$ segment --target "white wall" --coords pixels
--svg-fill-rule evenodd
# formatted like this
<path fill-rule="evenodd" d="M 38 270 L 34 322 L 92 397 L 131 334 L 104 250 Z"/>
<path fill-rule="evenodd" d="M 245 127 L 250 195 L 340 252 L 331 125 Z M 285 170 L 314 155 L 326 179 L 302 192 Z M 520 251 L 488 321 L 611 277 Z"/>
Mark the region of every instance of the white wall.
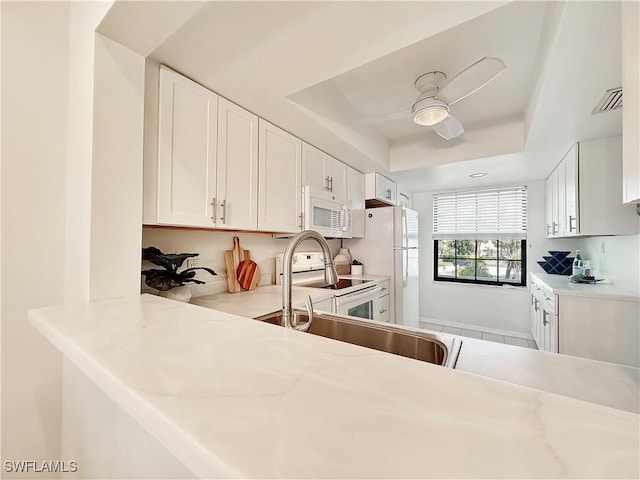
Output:
<path fill-rule="evenodd" d="M 189 284 L 193 296 L 205 295 L 227 291 L 226 269 L 224 251 L 233 249 L 233 236 L 239 236 L 241 248 L 250 250 L 252 259 L 257 263 L 262 275 L 261 284 L 268 284 L 275 283 L 275 255 L 284 252 L 290 240 L 285 238 L 273 238 L 271 234 L 256 233 L 156 228 L 144 227 L 142 237 L 143 247 L 155 246 L 165 253 L 199 253 L 198 261 L 200 266 L 211 268 L 218 274 L 214 277 L 203 271 L 198 272 L 196 278 L 207 283 L 203 285 Z M 298 247 L 297 251 L 320 251 L 318 244 L 312 240 L 306 240 Z M 340 240 L 328 240 L 334 257 L 338 252 L 340 245 Z M 149 264 L 145 264 L 145 268 L 159 268 Z M 148 288 L 144 284 L 141 288 Z"/>
<path fill-rule="evenodd" d="M 640 235 L 635 235 L 622 236 L 596 237 L 580 239 L 579 244 L 583 258 L 591 260 L 595 269 L 594 273 L 596 277 L 603 278 L 615 285 L 635 291 L 640 291 Z"/>
<path fill-rule="evenodd" d="M 421 321 L 434 321 L 470 329 L 472 328 L 527 337 L 529 331 L 528 318 L 528 293 L 524 287 L 474 285 L 448 282 L 434 282 L 433 277 L 434 259 L 432 226 L 433 218 L 433 193 L 421 193 L 413 195 L 413 208 L 419 212 L 420 240 L 420 313 Z M 528 196 L 528 237 L 527 266 L 528 270 L 543 271 L 536 263 L 549 250 L 559 249 L 574 250 L 578 240 L 570 239 L 547 240 L 544 236 L 544 182 L 538 181 L 527 184 Z"/>
<path fill-rule="evenodd" d="M 91 197 L 91 230 L 90 300 L 138 294 L 137 263 L 140 255 L 142 214 L 142 177 L 144 105 L 144 58 L 100 34 L 96 34 L 95 51 L 94 129 Z"/>
<path fill-rule="evenodd" d="M 25 319 L 29 308 L 88 300 L 92 281 L 96 291 L 104 280 L 117 285 L 110 293 L 137 295 L 139 291 L 137 272 L 140 247 L 142 105 L 125 94 L 125 82 L 111 84 L 97 97 L 108 100 L 94 112 L 94 31 L 111 2 L 2 2 L 2 201 L 2 447 L 2 460 L 61 460 L 61 356 Z M 95 66 L 132 81 L 131 70 L 122 62 L 123 55 L 106 52 Z M 122 129 L 131 126 L 124 119 L 134 109 L 139 109 L 138 129 L 121 136 Z M 102 142 L 92 136 L 94 118 L 100 125 Z M 139 79 L 129 83 L 131 89 L 142 92 L 142 74 Z M 116 254 L 99 246 L 111 243 L 119 248 Z M 93 156 L 101 159 L 96 169 L 92 168 Z M 132 160 L 131 151 L 140 150 L 138 157 Z M 129 280 L 119 283 L 119 274 L 125 275 Z M 97 188 L 92 191 L 91 176 Z M 140 58 L 140 73 L 144 64 Z"/>
<path fill-rule="evenodd" d="M 26 309 L 59 303 L 64 299 L 66 186 L 68 85 L 69 72 L 68 51 L 69 5 L 60 3 L 35 4 L 2 2 L 2 231 L 3 263 L 2 273 L 2 460 L 39 459 L 58 459 L 60 452 L 60 428 L 61 358 L 57 351 L 26 322 Z"/>

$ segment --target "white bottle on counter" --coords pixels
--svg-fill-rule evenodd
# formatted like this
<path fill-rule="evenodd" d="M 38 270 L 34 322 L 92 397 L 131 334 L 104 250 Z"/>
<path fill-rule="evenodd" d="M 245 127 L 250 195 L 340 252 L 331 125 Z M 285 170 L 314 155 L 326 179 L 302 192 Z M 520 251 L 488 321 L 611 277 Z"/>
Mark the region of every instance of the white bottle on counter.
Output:
<path fill-rule="evenodd" d="M 582 276 L 583 274 L 583 263 L 580 250 L 576 250 L 576 255 L 572 265 L 572 276 L 576 276 L 577 275 Z"/>

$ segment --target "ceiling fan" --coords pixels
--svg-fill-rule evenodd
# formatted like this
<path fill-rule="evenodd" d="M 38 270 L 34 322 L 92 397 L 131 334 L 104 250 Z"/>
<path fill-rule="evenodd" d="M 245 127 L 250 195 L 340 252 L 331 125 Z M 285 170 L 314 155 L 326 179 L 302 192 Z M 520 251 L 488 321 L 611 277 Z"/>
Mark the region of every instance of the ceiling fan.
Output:
<path fill-rule="evenodd" d="M 415 82 L 415 87 L 420 93 L 411 108 L 414 123 L 419 125 L 432 127 L 438 135 L 447 140 L 455 138 L 464 133 L 464 129 L 460 121 L 450 113 L 450 107 L 475 92 L 495 79 L 506 67 L 501 59 L 493 57 L 484 57 L 463 70 L 450 80 L 441 86 L 442 82 L 446 80 L 446 75 L 438 71 L 428 72 L 418 77 Z"/>

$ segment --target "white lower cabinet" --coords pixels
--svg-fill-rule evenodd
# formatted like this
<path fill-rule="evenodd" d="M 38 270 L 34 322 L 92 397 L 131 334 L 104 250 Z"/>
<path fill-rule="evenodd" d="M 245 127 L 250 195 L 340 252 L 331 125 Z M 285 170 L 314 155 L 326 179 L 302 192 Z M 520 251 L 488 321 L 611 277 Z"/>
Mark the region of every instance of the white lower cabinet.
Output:
<path fill-rule="evenodd" d="M 560 353 L 636 367 L 640 367 L 639 332 L 639 302 L 631 300 L 596 298 L 560 295 L 559 302 L 560 311 L 559 338 L 559 349 Z"/>
<path fill-rule="evenodd" d="M 532 279 L 530 282 L 530 325 L 531 333 L 537 345 L 539 350 L 558 353 L 558 328 L 559 320 L 557 306 L 557 297 L 549 287 Z"/>
<path fill-rule="evenodd" d="M 374 318 L 377 320 L 386 322 L 390 322 L 392 318 L 390 312 L 391 308 L 390 295 L 390 280 L 384 280 L 377 283 L 382 288 L 379 294 L 378 303 L 378 315 Z"/>
<path fill-rule="evenodd" d="M 570 355 L 637 367 L 640 366 L 639 326 L 640 310 L 640 302 L 638 298 L 601 295 L 596 294 L 598 286 L 583 285 L 586 289 L 593 288 L 595 293 L 584 295 L 589 292 L 582 289 L 581 294 L 574 294 L 569 287 L 553 288 L 532 274 L 530 278 L 530 327 L 532 336 L 540 350 Z M 549 283 L 558 284 L 555 279 Z M 568 282 L 565 278 L 561 280 Z"/>
<path fill-rule="evenodd" d="M 379 297 L 379 309 L 378 316 L 376 319 L 380 321 L 389 322 L 390 318 L 389 310 L 390 306 L 389 298 L 389 294 Z"/>
<path fill-rule="evenodd" d="M 302 141 L 296 137 L 263 119 L 259 119 L 259 144 L 258 213 L 258 229 L 262 231 L 286 233 L 295 233 L 302 230 L 302 194 L 301 155 Z"/>

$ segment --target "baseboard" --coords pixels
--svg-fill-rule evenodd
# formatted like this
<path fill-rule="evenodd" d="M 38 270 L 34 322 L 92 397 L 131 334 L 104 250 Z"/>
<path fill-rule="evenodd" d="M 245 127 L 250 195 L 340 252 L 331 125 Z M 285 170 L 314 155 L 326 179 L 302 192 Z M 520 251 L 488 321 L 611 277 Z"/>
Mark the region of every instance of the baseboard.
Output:
<path fill-rule="evenodd" d="M 454 322 L 424 317 L 420 317 L 419 322 L 430 323 L 463 329 L 479 331 L 495 334 L 530 340 L 533 340 L 532 334 L 528 333 L 498 329 L 494 328 L 467 323 Z"/>

